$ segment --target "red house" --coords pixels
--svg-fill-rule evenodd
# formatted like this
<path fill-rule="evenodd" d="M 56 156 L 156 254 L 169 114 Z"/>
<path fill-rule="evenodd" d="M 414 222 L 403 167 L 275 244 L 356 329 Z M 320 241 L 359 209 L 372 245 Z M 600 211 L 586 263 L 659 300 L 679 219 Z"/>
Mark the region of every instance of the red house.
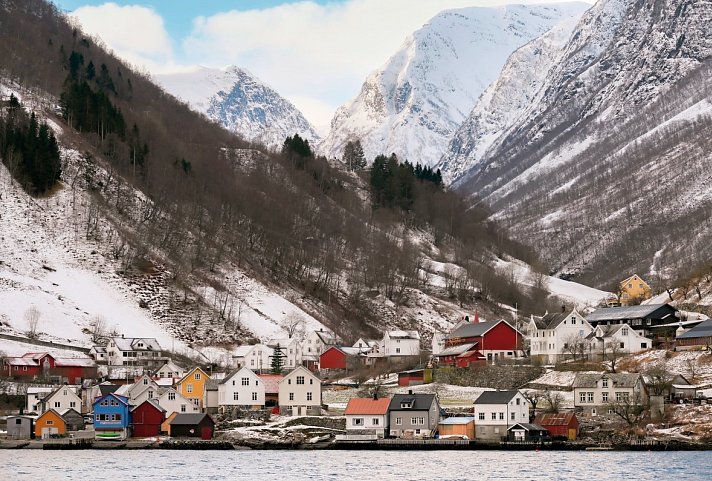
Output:
<path fill-rule="evenodd" d="M 548 430 L 552 438 L 566 438 L 569 440 L 576 440 L 579 432 L 579 422 L 574 412 L 563 412 L 559 413 L 555 413 L 541 414 L 535 417 L 534 423 L 543 427 Z"/>
<path fill-rule="evenodd" d="M 522 355 L 523 335 L 508 323 L 502 320 L 490 322 L 477 322 L 477 317 L 475 322 L 461 325 L 445 338 L 445 349 L 436 355 L 441 365 L 463 367 L 468 367 L 476 363 L 504 358 L 512 358 Z"/>
<path fill-rule="evenodd" d="M 34 379 L 39 378 L 54 379 L 60 382 L 66 382 L 72 384 L 80 384 L 83 380 L 97 378 L 97 365 L 91 358 L 56 358 L 45 352 L 39 353 L 27 353 L 20 357 L 8 357 L 3 360 L 1 373 L 2 377 L 22 379 Z"/>
<path fill-rule="evenodd" d="M 160 436 L 161 430 L 161 424 L 166 420 L 166 410 L 161 407 L 153 398 L 145 401 L 131 411 L 131 419 L 133 430 L 133 437 L 139 437 L 139 438 Z"/>
<path fill-rule="evenodd" d="M 365 363 L 367 348 L 342 347 L 330 346 L 325 352 L 320 355 L 319 365 L 321 369 L 332 369 L 345 370 L 354 368 L 361 364 Z"/>

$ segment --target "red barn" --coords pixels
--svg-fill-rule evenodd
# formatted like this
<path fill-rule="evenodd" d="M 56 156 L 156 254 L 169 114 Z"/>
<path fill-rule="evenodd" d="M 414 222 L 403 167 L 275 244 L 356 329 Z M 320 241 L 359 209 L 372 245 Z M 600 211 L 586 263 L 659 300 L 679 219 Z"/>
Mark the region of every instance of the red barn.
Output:
<path fill-rule="evenodd" d="M 153 398 L 145 401 L 131 411 L 131 419 L 133 430 L 133 437 L 143 438 L 159 436 L 161 432 L 161 424 L 166 420 L 166 410 L 161 407 Z"/>
<path fill-rule="evenodd" d="M 367 348 L 341 347 L 332 346 L 320 355 L 319 364 L 320 369 L 332 369 L 345 370 L 354 368 L 361 364 L 365 363 Z"/>
<path fill-rule="evenodd" d="M 489 322 L 476 322 L 461 325 L 445 338 L 445 349 L 436 355 L 440 364 L 462 367 L 467 367 L 475 363 L 494 360 L 501 358 L 510 358 L 522 355 L 523 335 L 504 320 Z"/>
<path fill-rule="evenodd" d="M 39 353 L 27 353 L 20 357 L 8 357 L 3 360 L 2 367 L 2 376 L 9 378 L 36 379 L 38 378 L 55 379 L 62 383 L 80 384 L 83 380 L 97 378 L 97 365 L 91 358 L 56 358 L 45 352 Z"/>
<path fill-rule="evenodd" d="M 574 412 L 564 412 L 560 413 L 555 413 L 541 414 L 536 417 L 534 423 L 543 427 L 548 430 L 552 438 L 560 437 L 561 438 L 566 438 L 570 440 L 576 440 L 579 432 L 579 422 Z"/>

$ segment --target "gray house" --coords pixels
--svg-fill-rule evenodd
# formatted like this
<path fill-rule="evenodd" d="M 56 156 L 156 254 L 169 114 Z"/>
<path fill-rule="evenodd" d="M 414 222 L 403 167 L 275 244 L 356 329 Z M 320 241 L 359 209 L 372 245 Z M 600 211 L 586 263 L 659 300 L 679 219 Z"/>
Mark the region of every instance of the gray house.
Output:
<path fill-rule="evenodd" d="M 388 411 L 390 430 L 390 437 L 432 437 L 440 421 L 440 408 L 438 400 L 434 394 L 413 394 L 411 389 L 407 394 L 395 394 L 390 403 Z"/>
<path fill-rule="evenodd" d="M 18 440 L 28 440 L 34 438 L 34 418 L 29 416 L 21 415 L 7 416 L 7 439 Z"/>

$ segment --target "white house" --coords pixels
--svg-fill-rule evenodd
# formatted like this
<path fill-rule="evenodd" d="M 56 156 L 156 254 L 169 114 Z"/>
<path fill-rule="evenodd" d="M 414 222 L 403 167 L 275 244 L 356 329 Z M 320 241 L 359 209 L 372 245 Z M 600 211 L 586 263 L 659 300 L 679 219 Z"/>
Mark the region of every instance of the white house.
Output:
<path fill-rule="evenodd" d="M 95 345 L 90 348 L 89 355 L 96 363 L 104 364 L 108 362 L 108 358 L 107 349 L 105 346 Z"/>
<path fill-rule="evenodd" d="M 200 413 L 200 408 L 191 401 L 183 396 L 173 388 L 167 388 L 158 398 L 158 403 L 162 408 L 166 410 L 166 418 L 175 412 L 180 413 Z"/>
<path fill-rule="evenodd" d="M 56 389 L 53 387 L 37 387 L 31 386 L 27 388 L 25 413 L 32 413 L 30 412 L 40 413 L 41 408 L 42 400 Z"/>
<path fill-rule="evenodd" d="M 81 397 L 77 394 L 77 386 L 63 385 L 46 396 L 42 401 L 42 412 L 43 412 L 53 409 L 58 412 L 71 408 L 81 413 L 82 403 Z"/>
<path fill-rule="evenodd" d="M 282 414 L 295 416 L 310 415 L 320 415 L 322 395 L 321 388 L 321 380 L 315 376 L 312 372 L 302 366 L 299 366 L 285 376 L 279 383 L 279 401 L 280 411 Z"/>
<path fill-rule="evenodd" d="M 530 357 L 546 363 L 555 363 L 571 355 L 571 351 L 575 349 L 583 355 L 586 342 L 586 337 L 592 332 L 593 328 L 577 310 L 564 311 L 557 313 L 548 313 L 540 318 L 532 317 L 530 323 L 524 328 L 530 344 Z"/>
<path fill-rule="evenodd" d="M 604 356 L 609 353 L 616 352 L 623 354 L 633 354 L 652 348 L 652 340 L 644 336 L 626 324 L 619 324 L 617 325 L 598 325 L 586 338 L 590 353 L 595 356 Z"/>
<path fill-rule="evenodd" d="M 319 358 L 328 348 L 341 343 L 337 336 L 331 332 L 320 329 L 309 331 L 302 342 L 302 364 L 308 367 L 318 368 Z"/>
<path fill-rule="evenodd" d="M 167 360 L 153 374 L 154 378 L 167 379 L 175 379 L 173 380 L 181 379 L 185 374 L 185 370 L 176 364 L 171 360 Z"/>
<path fill-rule="evenodd" d="M 389 427 L 389 407 L 391 400 L 390 398 L 351 398 L 344 412 L 346 419 L 346 432 L 347 436 L 370 435 L 379 438 L 383 438 L 388 431 Z"/>
<path fill-rule="evenodd" d="M 111 337 L 106 347 L 107 356 L 109 364 L 113 366 L 137 366 L 152 369 L 160 367 L 166 359 L 163 355 L 161 346 L 155 338 L 127 338 L 122 335 L 121 337 Z"/>
<path fill-rule="evenodd" d="M 263 344 L 256 344 L 254 345 L 246 345 L 240 346 L 234 351 L 233 358 L 233 366 L 236 368 L 247 367 L 254 371 L 271 370 L 271 358 L 273 354 L 272 348 Z"/>
<path fill-rule="evenodd" d="M 573 381 L 574 399 L 574 406 L 582 409 L 584 414 L 594 416 L 602 414 L 611 414 L 613 410 L 613 405 L 617 403 L 630 403 L 634 405 L 644 404 L 648 398 L 641 373 L 625 373 L 578 373 Z"/>
<path fill-rule="evenodd" d="M 269 340 L 267 344 L 273 351 L 279 346 L 284 357 L 284 362 L 283 369 L 288 370 L 294 369 L 297 366 L 302 365 L 303 358 L 302 355 L 302 341 L 295 337 L 290 338 L 277 338 Z"/>
<path fill-rule="evenodd" d="M 420 334 L 416 331 L 393 330 L 393 331 L 385 331 L 382 343 L 383 347 L 383 355 L 388 358 L 405 358 L 420 355 Z"/>
<path fill-rule="evenodd" d="M 476 432 L 476 440 L 499 441 L 507 435 L 507 430 L 512 426 L 518 423 L 529 423 L 529 403 L 521 392 L 517 390 L 509 391 L 485 391 L 474 401 L 474 412 Z"/>
<path fill-rule="evenodd" d="M 246 408 L 255 409 L 262 408 L 265 404 L 265 385 L 261 378 L 256 375 L 253 371 L 245 367 L 243 367 L 228 374 L 218 385 L 218 402 L 219 406 L 238 406 Z"/>

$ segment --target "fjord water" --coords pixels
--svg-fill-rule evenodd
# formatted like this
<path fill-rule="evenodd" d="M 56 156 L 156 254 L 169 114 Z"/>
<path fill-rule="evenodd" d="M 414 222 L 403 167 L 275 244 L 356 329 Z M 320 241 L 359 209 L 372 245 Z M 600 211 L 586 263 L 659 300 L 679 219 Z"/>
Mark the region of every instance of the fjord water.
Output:
<path fill-rule="evenodd" d="M 609 452 L 459 451 L 198 451 L 129 450 L 100 450 L 74 451 L 0 450 L 0 481 L 47 480 L 141 480 L 168 479 L 172 481 L 243 480 L 267 481 L 272 480 L 412 480 L 490 480 L 575 481 L 672 480 L 701 481 L 710 479 L 710 452 Z"/>

